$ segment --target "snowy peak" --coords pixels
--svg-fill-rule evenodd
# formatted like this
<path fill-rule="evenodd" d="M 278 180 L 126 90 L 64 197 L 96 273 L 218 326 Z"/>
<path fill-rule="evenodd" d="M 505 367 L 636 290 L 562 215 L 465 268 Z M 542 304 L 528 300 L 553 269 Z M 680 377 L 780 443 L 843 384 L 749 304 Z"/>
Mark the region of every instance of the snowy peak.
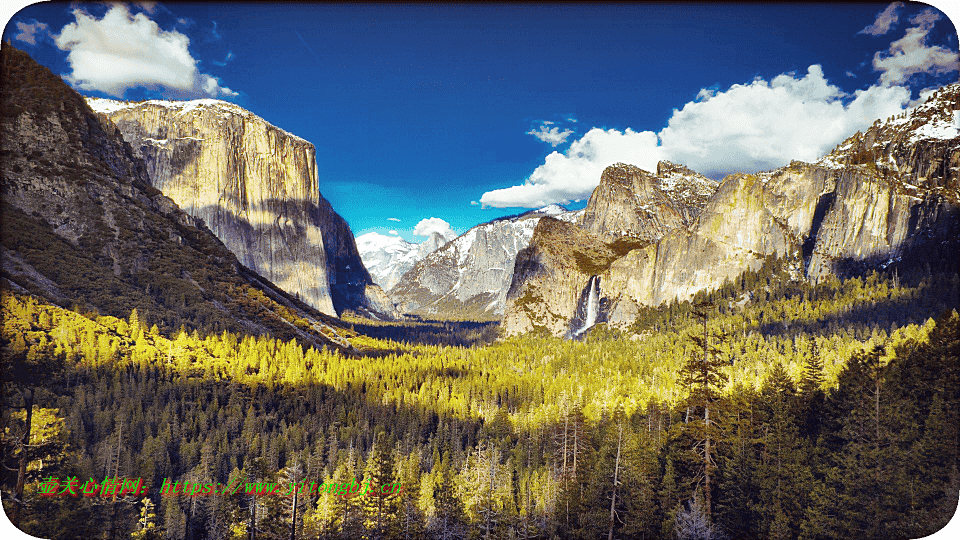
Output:
<path fill-rule="evenodd" d="M 946 190 L 946 195 L 956 195 L 960 166 L 949 158 L 960 146 L 960 83 L 954 83 L 932 92 L 925 102 L 899 115 L 876 121 L 866 132 L 856 134 L 845 140 L 831 152 L 816 162 L 819 165 L 835 169 L 844 167 L 871 168 L 908 188 L 939 191 Z"/>
<path fill-rule="evenodd" d="M 392 288 L 400 279 L 403 274 L 413 267 L 415 263 L 445 244 L 447 240 L 438 233 L 434 232 L 423 242 L 418 244 L 407 241 L 401 237 L 384 235 L 374 232 L 358 236 L 356 240 L 361 259 L 374 281 L 385 290 Z"/>
<path fill-rule="evenodd" d="M 500 218 L 476 226 L 425 257 L 410 269 L 389 292 L 401 311 L 429 316 L 487 319 L 502 313 L 506 303 L 506 295 L 513 277 L 516 255 L 529 244 L 535 228 L 542 218 L 551 217 L 574 223 L 583 211 L 571 212 L 556 204 L 517 215 Z"/>
<path fill-rule="evenodd" d="M 534 215 L 543 216 L 556 216 L 568 212 L 567 209 L 557 204 L 551 204 L 546 206 L 529 212 L 523 215 L 528 216 Z"/>
<path fill-rule="evenodd" d="M 228 118 L 233 115 L 250 120 L 255 119 L 293 139 L 309 144 L 306 140 L 271 124 L 253 113 L 235 104 L 220 100 L 208 98 L 184 101 L 160 100 L 148 100 L 136 102 L 114 100 L 102 98 L 86 97 L 85 99 L 90 108 L 95 112 L 107 115 L 123 111 L 156 107 L 166 109 L 181 116 L 191 113 L 195 114 L 210 113 Z"/>
<path fill-rule="evenodd" d="M 383 235 L 375 232 L 370 232 L 356 238 L 358 249 L 362 252 L 382 251 L 390 253 L 401 252 L 406 252 L 416 248 L 416 244 L 409 242 L 398 236 Z"/>

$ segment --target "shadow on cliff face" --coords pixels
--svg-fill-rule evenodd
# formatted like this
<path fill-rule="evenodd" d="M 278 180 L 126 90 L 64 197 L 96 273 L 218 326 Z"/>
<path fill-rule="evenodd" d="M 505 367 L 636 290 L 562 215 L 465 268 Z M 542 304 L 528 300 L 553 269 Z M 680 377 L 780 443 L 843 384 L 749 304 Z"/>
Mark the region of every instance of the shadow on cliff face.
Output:
<path fill-rule="evenodd" d="M 514 264 L 514 270 L 510 287 L 507 294 L 507 301 L 514 299 L 519 295 L 524 284 L 529 280 L 545 272 L 546 268 L 541 261 L 541 254 L 535 245 L 531 245 L 519 251 Z"/>
<path fill-rule="evenodd" d="M 273 275 L 274 281 L 279 283 L 289 276 L 283 271 L 284 263 L 295 263 L 309 267 L 321 266 L 331 296 L 336 312 L 370 306 L 364 293 L 365 287 L 374 284 L 361 260 L 351 231 L 347 223 L 320 197 L 320 206 L 308 200 L 272 198 L 253 205 L 231 193 L 221 193 L 221 204 L 196 207 L 190 210 L 195 215 L 204 219 L 208 225 L 245 265 L 264 275 Z M 321 238 L 315 238 L 309 227 L 315 227 Z M 322 239 L 323 255 L 319 252 L 318 239 Z M 306 294 L 305 290 L 288 292 Z M 322 296 L 329 293 L 324 290 Z"/>
<path fill-rule="evenodd" d="M 144 131 L 139 123 L 121 120 L 116 123 L 123 133 L 134 133 L 131 140 L 141 141 L 135 150 L 146 164 L 151 181 L 160 177 L 172 179 L 178 179 L 183 175 L 188 165 L 193 165 L 198 161 L 202 151 L 202 141 L 194 139 L 180 139 L 167 147 L 141 142 L 153 136 Z M 163 163 L 169 167 L 169 171 L 158 175 L 158 166 Z M 161 139 L 166 137 L 165 130 L 156 136 Z M 163 154 L 168 154 L 168 159 L 162 159 Z"/>
<path fill-rule="evenodd" d="M 802 248 L 802 256 L 804 261 L 805 269 L 809 264 L 810 258 L 813 253 L 816 244 L 816 240 L 824 219 L 827 213 L 831 208 L 836 198 L 836 192 L 830 192 L 820 197 L 816 206 L 808 238 L 804 242 Z"/>

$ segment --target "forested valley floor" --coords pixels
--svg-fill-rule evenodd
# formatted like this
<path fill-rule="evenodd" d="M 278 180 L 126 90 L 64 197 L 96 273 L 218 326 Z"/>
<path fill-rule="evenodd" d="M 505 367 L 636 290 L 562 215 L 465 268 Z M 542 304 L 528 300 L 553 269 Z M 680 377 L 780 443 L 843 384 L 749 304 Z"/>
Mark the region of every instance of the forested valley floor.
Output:
<path fill-rule="evenodd" d="M 381 323 L 352 318 L 354 355 L 304 347 L 297 341 L 184 328 L 167 336 L 135 309 L 126 320 L 58 306 L 4 289 L 2 298 L 3 406 L 2 483 L 4 509 L 25 532 L 45 538 L 265 538 L 323 539 L 344 538 L 652 539 L 684 538 L 917 538 L 936 532 L 955 514 L 960 488 L 960 277 L 926 271 L 881 273 L 813 285 L 791 279 L 789 265 L 770 258 L 762 268 L 690 301 L 644 310 L 632 328 L 617 330 L 600 323 L 577 342 L 538 334 L 498 339 L 496 324 L 460 322 Z M 192 496 L 160 494 L 164 480 L 195 483 L 369 482 L 370 486 L 397 482 L 404 488 L 391 497 L 340 497 L 330 492 L 292 497 L 248 494 Z M 75 478 L 80 485 L 112 478 L 142 478 L 148 493 L 113 497 L 57 494 Z"/>

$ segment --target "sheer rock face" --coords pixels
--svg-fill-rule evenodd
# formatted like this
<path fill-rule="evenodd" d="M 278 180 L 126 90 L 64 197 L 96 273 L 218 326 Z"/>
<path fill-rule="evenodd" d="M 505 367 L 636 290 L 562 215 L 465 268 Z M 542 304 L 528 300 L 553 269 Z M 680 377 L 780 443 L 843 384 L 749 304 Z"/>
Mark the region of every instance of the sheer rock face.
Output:
<path fill-rule="evenodd" d="M 415 263 L 443 246 L 448 241 L 439 232 L 432 232 L 425 241 L 419 244 L 409 242 L 397 236 L 389 236 L 371 232 L 357 238 L 357 245 L 364 264 L 376 283 L 386 290 L 390 289 L 398 283 L 403 275 L 413 267 Z"/>
<path fill-rule="evenodd" d="M 367 302 L 365 290 L 373 283 L 364 268 L 348 225 L 319 193 L 314 145 L 270 124 L 238 106 L 218 100 L 122 102 L 90 98 L 90 106 L 114 122 L 136 154 L 144 160 L 152 184 L 174 200 L 189 214 L 201 219 L 245 265 L 322 312 L 335 315 L 346 309 L 368 309 L 378 301 Z"/>
<path fill-rule="evenodd" d="M 180 321 L 220 323 L 227 329 L 287 338 L 297 336 L 313 346 L 332 345 L 329 336 L 337 335 L 320 314 L 273 287 L 246 268 L 205 225 L 204 221 L 180 209 L 176 202 L 152 186 L 145 162 L 140 160 L 111 121 L 93 112 L 81 96 L 23 52 L 6 45 L 1 51 L 3 84 L 0 88 L 0 191 L 3 201 L 3 281 L 20 292 L 27 291 L 65 306 L 79 304 L 116 317 L 127 317 L 133 307 L 150 316 L 166 331 L 175 331 Z M 311 326 L 300 328 L 278 314 L 282 306 Z"/>
<path fill-rule="evenodd" d="M 657 240 L 670 231 L 688 226 L 717 188 L 718 184 L 686 168 L 662 160 L 655 175 L 631 165 L 619 163 L 605 168 L 599 185 L 591 195 L 581 223 L 583 228 L 609 241 L 618 237 L 627 236 L 648 240 Z"/>
<path fill-rule="evenodd" d="M 572 223 L 546 217 L 538 221 L 529 245 L 517 255 L 512 281 L 506 299 L 505 331 L 509 334 L 524 333 L 533 331 L 550 333 L 559 336 L 569 332 L 570 320 L 577 309 L 578 300 L 594 272 L 594 265 L 601 267 L 616 257 L 614 251 L 597 235 L 583 229 Z M 601 295 L 604 286 L 601 279 Z"/>
<path fill-rule="evenodd" d="M 579 230 L 554 228 L 549 236 L 536 232 L 530 244 L 538 248 L 520 253 L 503 325 L 507 334 L 522 333 L 541 325 L 555 335 L 562 335 L 576 311 L 575 300 L 593 274 L 601 277 L 602 318 L 621 327 L 633 323 L 639 306 L 689 299 L 698 291 L 714 289 L 745 271 L 758 269 L 766 255 L 793 258 L 795 274 L 815 282 L 829 275 L 847 275 L 892 264 L 917 264 L 919 260 L 956 266 L 960 241 L 960 110 L 960 85 L 950 85 L 919 107 L 898 118 L 892 118 L 848 139 L 830 154 L 812 164 L 796 162 L 768 173 L 728 175 L 697 213 L 697 205 L 690 205 L 686 214 L 659 191 L 657 178 L 677 167 L 669 163 L 658 168 L 657 176 L 623 164 L 608 168 L 593 195 Z M 571 246 L 569 254 L 596 249 L 598 241 L 613 249 L 624 236 L 647 241 L 620 247 L 605 266 L 598 257 L 589 272 L 543 255 L 545 244 L 556 243 Z M 549 314 L 553 321 L 530 322 Z M 537 268 L 535 273 L 520 268 Z"/>
<path fill-rule="evenodd" d="M 520 251 L 528 245 L 538 222 L 545 216 L 553 216 L 569 220 L 577 219 L 577 212 L 568 212 L 561 207 L 554 205 L 517 216 L 500 219 L 476 226 L 417 262 L 388 293 L 401 311 L 427 316 L 489 318 L 502 314 L 506 303 L 507 293 L 513 278 L 515 258 Z"/>

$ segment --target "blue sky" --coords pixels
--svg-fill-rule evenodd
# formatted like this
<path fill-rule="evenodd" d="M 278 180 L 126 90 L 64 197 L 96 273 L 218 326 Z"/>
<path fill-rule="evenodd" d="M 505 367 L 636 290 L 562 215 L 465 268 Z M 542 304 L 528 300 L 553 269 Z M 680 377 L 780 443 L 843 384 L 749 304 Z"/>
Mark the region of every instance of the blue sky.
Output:
<path fill-rule="evenodd" d="M 451 5 L 311 4 L 201 4 L 148 2 L 118 5 L 42 3 L 25 8 L 11 17 L 3 37 L 64 77 L 84 95 L 132 99 L 217 97 L 234 102 L 316 145 L 321 191 L 357 233 L 394 231 L 408 240 L 423 240 L 413 232 L 423 218 L 440 218 L 459 234 L 478 223 L 554 201 L 581 208 L 605 166 L 620 160 L 651 170 L 660 158 L 676 161 L 717 179 L 730 172 L 771 169 L 795 159 L 813 160 L 874 119 L 898 113 L 922 96 L 923 90 L 957 80 L 957 34 L 950 19 L 925 4 L 590 4 Z"/>

